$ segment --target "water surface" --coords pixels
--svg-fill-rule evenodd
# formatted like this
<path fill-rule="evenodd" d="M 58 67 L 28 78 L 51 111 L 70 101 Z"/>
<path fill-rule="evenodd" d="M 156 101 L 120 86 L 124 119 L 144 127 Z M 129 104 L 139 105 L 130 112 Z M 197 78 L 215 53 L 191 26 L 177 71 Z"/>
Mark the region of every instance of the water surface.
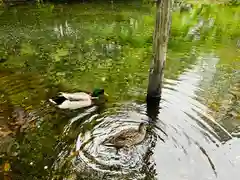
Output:
<path fill-rule="evenodd" d="M 202 42 L 183 42 L 176 47 L 171 38 L 168 54 L 162 98 L 159 109 L 148 109 L 145 100 L 149 67 L 151 56 L 151 40 L 152 29 L 149 25 L 151 13 L 147 8 L 141 8 L 135 10 L 130 6 L 113 9 L 113 7 L 94 7 L 87 5 L 68 5 L 64 6 L 46 7 L 37 9 L 25 7 L 13 8 L 3 13 L 0 18 L 1 56 L 6 57 L 8 61 L 0 63 L 0 90 L 1 94 L 0 113 L 1 128 L 4 139 L 0 141 L 3 145 L 1 160 L 4 164 L 8 159 L 11 166 L 10 176 L 14 179 L 60 179 L 64 177 L 68 179 L 168 179 L 192 179 L 196 180 L 209 179 L 223 180 L 228 179 L 236 179 L 239 175 L 238 170 L 240 166 L 239 157 L 239 90 L 239 49 L 234 45 L 213 44 L 209 47 Z M 60 91 L 66 91 L 73 92 L 81 89 L 90 90 L 95 87 L 104 87 L 110 96 L 109 100 L 105 107 L 93 107 L 89 109 L 72 111 L 59 110 L 48 103 L 48 98 Z M 118 157 L 114 148 L 104 147 L 101 143 L 105 138 L 125 128 L 136 127 L 143 121 L 150 123 L 145 140 L 139 145 L 131 149 L 120 150 Z M 12 137 L 5 134 L 11 130 L 7 124 L 15 107 L 23 107 L 34 119 L 34 123 L 26 123 L 27 130 Z M 76 156 L 72 156 L 72 152 L 81 149 Z"/>

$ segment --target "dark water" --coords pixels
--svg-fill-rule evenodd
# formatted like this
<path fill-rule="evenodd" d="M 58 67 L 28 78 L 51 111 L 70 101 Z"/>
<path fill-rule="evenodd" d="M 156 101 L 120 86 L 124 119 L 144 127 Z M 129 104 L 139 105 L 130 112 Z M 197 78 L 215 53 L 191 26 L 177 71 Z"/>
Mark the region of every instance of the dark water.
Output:
<path fill-rule="evenodd" d="M 239 91 L 240 87 L 239 76 L 239 49 L 234 45 L 213 44 L 207 45 L 202 42 L 180 42 L 170 39 L 169 49 L 162 98 L 159 109 L 148 109 L 145 101 L 149 64 L 151 57 L 151 47 L 148 42 L 151 38 L 152 28 L 151 13 L 146 9 L 133 10 L 132 6 L 122 7 L 115 10 L 107 7 L 93 7 L 88 5 L 60 7 L 43 7 L 39 9 L 32 9 L 27 7 L 15 8 L 3 13 L 0 18 L 1 56 L 6 57 L 7 61 L 0 64 L 0 85 L 1 99 L 0 108 L 1 134 L 1 164 L 8 162 L 12 169 L 6 173 L 13 179 L 84 179 L 154 179 L 171 180 L 192 179 L 196 180 L 209 179 L 223 180 L 228 179 L 236 179 L 239 175 L 240 162 L 239 153 L 240 148 L 239 133 L 240 118 Z M 67 111 L 60 110 L 50 105 L 47 100 L 58 91 L 68 91 L 72 92 L 82 89 L 90 90 L 96 86 L 104 87 L 110 96 L 109 100 L 105 107 L 93 107 L 85 110 Z M 106 147 L 100 144 L 105 138 L 125 128 L 136 127 L 143 121 L 150 123 L 145 140 L 139 145 L 128 150 L 122 149 L 117 156 L 114 148 Z M 24 116 L 27 120 L 24 124 L 26 128 L 14 136 L 6 135 L 11 129 L 6 123 L 11 120 L 13 110 L 20 106 L 25 109 L 28 115 Z M 79 153 L 74 157 L 71 153 L 80 149 Z M 29 123 L 32 118 L 34 123 Z"/>

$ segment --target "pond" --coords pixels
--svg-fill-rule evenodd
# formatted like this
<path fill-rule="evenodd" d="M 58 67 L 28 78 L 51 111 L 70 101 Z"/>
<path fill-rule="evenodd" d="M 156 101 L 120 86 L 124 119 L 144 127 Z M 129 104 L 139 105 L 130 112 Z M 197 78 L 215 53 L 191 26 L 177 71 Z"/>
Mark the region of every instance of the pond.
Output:
<path fill-rule="evenodd" d="M 30 180 L 37 179 L 132 179 L 191 180 L 214 179 L 218 180 L 235 179 L 239 176 L 240 160 L 240 125 L 240 76 L 239 72 L 240 52 L 234 40 L 226 44 L 221 41 L 211 43 L 200 40 L 190 40 L 174 38 L 176 24 L 173 23 L 172 37 L 170 37 L 166 68 L 164 74 L 164 86 L 159 108 L 147 107 L 145 100 L 148 81 L 148 71 L 151 59 L 151 51 L 152 34 L 154 26 L 154 14 L 151 9 L 138 4 L 112 5 L 75 4 L 73 5 L 47 5 L 38 7 L 28 6 L 13 7 L 0 13 L 0 58 L 0 125 L 1 149 L 0 164 L 5 178 Z M 49 103 L 48 99 L 60 91 L 73 92 L 80 90 L 91 90 L 97 87 L 104 88 L 109 95 L 108 102 L 103 106 L 95 106 L 80 110 L 62 110 Z M 137 129 L 141 122 L 150 122 L 145 139 L 138 145 L 128 149 L 121 149 L 116 155 L 116 149 L 102 145 L 103 140 L 125 128 L 133 127 Z"/>

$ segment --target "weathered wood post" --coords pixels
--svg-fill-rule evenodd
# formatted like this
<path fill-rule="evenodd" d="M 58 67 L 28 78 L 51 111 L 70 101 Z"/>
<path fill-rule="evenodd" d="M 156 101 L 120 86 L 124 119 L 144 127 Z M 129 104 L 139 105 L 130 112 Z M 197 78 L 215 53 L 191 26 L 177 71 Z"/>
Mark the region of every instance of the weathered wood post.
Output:
<path fill-rule="evenodd" d="M 157 0 L 156 3 L 156 15 L 155 30 L 153 36 L 153 52 L 152 63 L 150 67 L 149 76 L 149 81 L 147 93 L 147 102 L 157 102 L 159 103 L 161 97 L 161 93 L 163 77 L 163 70 L 165 65 L 167 49 L 168 40 L 171 22 L 171 14 L 172 0 Z"/>

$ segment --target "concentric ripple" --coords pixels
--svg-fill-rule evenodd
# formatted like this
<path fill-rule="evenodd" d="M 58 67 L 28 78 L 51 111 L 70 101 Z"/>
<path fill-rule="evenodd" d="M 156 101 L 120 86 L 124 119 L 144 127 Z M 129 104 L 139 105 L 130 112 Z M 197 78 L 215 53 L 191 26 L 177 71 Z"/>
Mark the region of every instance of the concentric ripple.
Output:
<path fill-rule="evenodd" d="M 183 73 L 177 80 L 166 79 L 164 84 L 163 95 L 158 114 L 154 117 L 147 112 L 147 105 L 132 102 L 128 102 L 108 109 L 102 114 L 95 114 L 88 122 L 94 122 L 94 126 L 92 129 L 80 134 L 76 139 L 76 148 L 79 152 L 76 158 L 73 159 L 73 173 L 76 179 L 84 174 L 90 179 L 148 179 L 175 180 L 192 179 L 197 180 L 210 179 L 223 180 L 231 178 L 236 180 L 240 163 L 237 149 L 239 149 L 240 143 L 238 139 L 232 137 L 231 134 L 218 123 L 209 112 L 208 108 L 204 103 L 204 98 L 200 96 L 204 91 L 203 89 L 210 85 L 212 77 L 215 72 L 214 68 L 219 59 L 212 54 L 202 55 L 200 60 L 194 65 Z M 150 123 L 145 140 L 141 144 L 129 149 L 121 149 L 118 155 L 116 149 L 111 147 L 107 147 L 101 144 L 106 138 L 118 132 L 123 129 L 132 127 L 137 128 L 142 121 Z"/>

